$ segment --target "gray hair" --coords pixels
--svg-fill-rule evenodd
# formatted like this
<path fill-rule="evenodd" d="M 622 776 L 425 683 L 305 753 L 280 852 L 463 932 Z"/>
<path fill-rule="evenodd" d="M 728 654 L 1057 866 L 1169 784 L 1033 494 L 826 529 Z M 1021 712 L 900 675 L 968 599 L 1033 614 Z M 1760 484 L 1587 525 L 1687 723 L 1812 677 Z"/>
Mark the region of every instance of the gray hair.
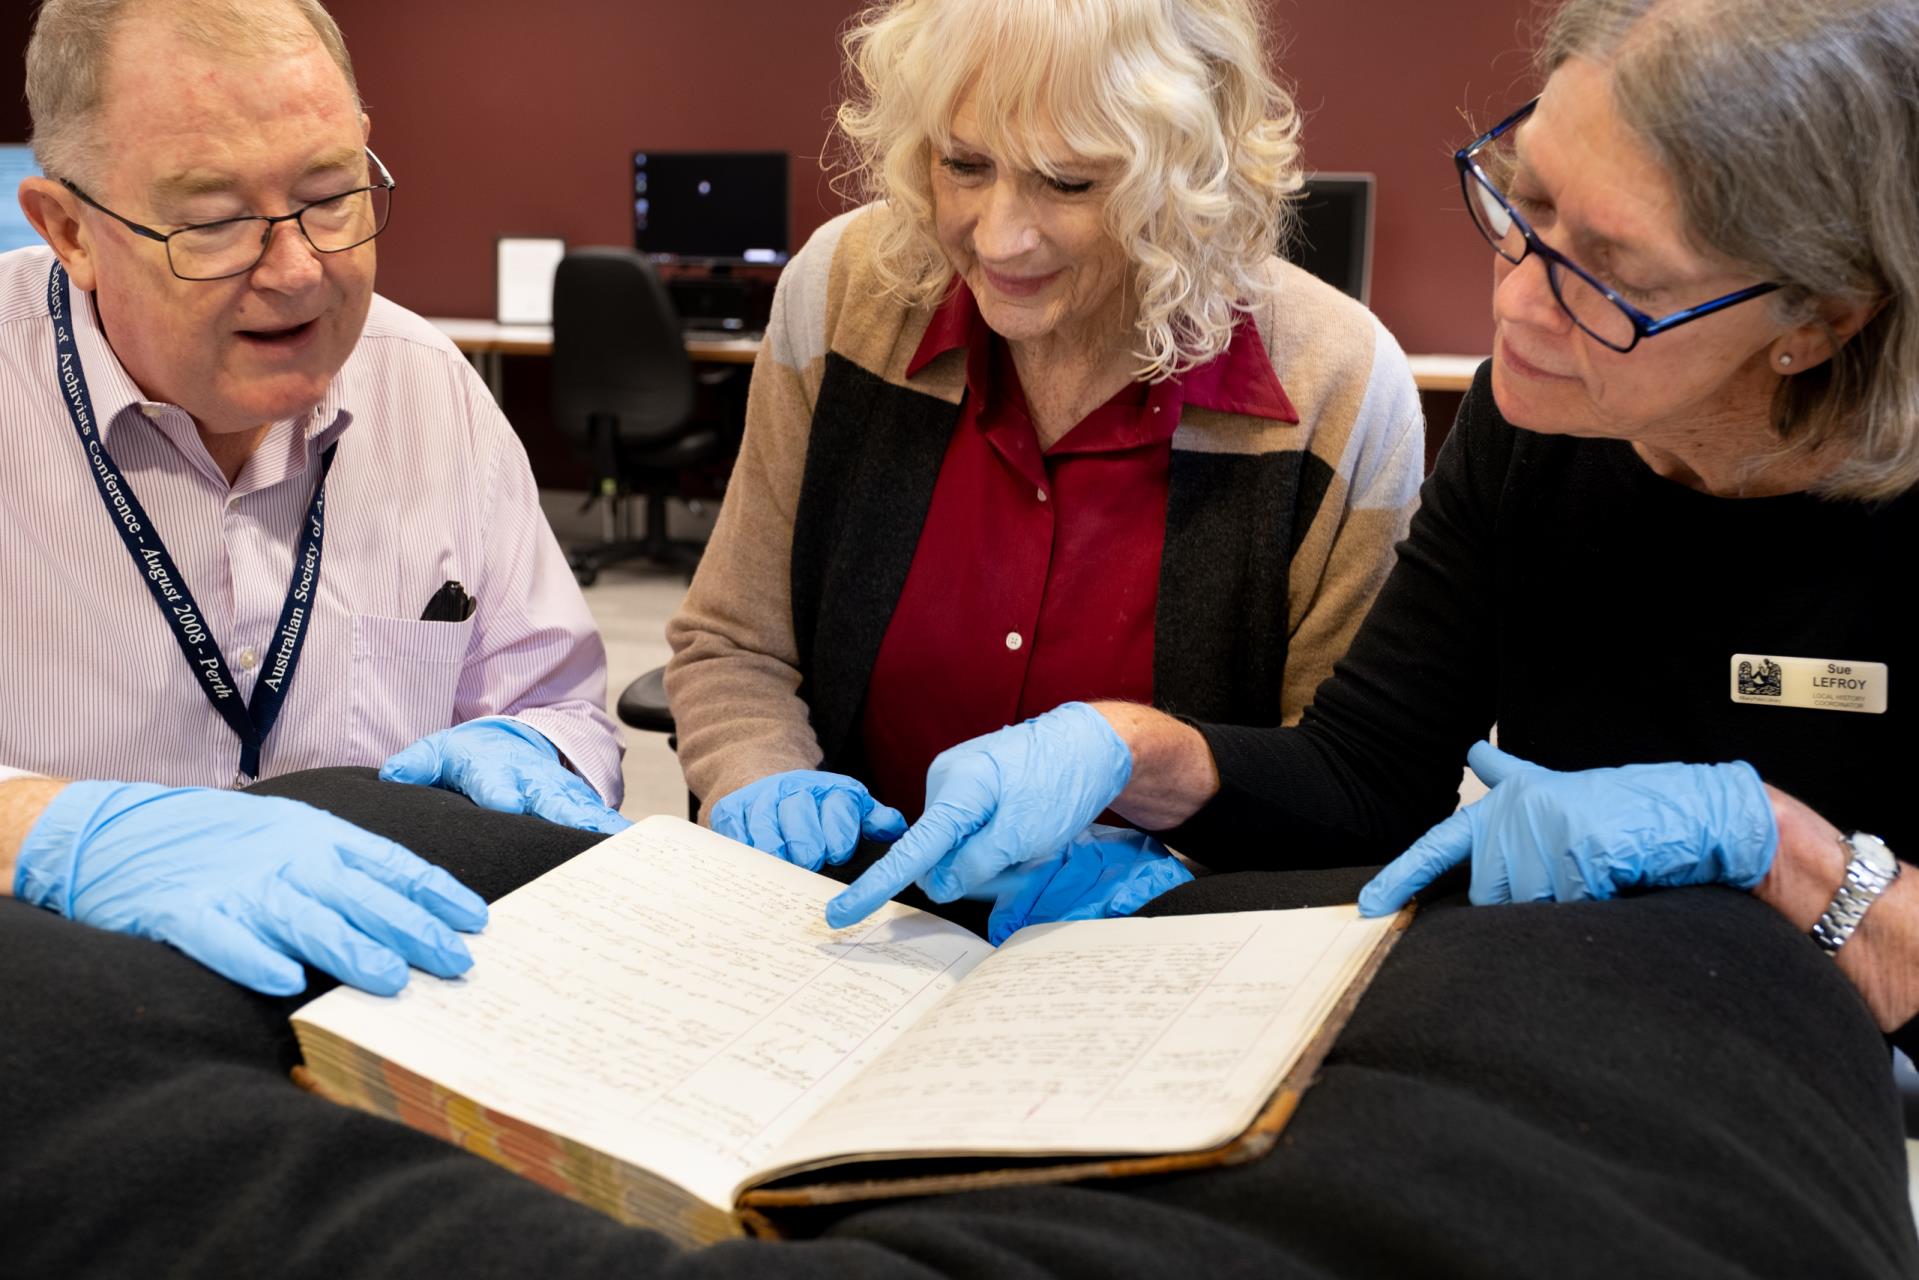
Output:
<path fill-rule="evenodd" d="M 1919 0 L 1569 0 L 1551 17 L 1538 57 L 1547 74 L 1574 55 L 1610 65 L 1616 108 L 1671 174 L 1689 234 L 1698 248 L 1717 253 L 1782 286 L 1775 303 L 1783 319 L 1801 323 L 1818 318 L 1820 304 L 1878 305 L 1866 326 L 1821 366 L 1783 379 L 1771 413 L 1782 444 L 1776 457 L 1805 456 L 1830 442 L 1844 457 L 1817 487 L 1830 497 L 1889 499 L 1919 483 Z"/>
<path fill-rule="evenodd" d="M 113 38 L 122 21 L 140 12 L 156 12 L 169 20 L 180 35 L 209 50 L 223 54 L 291 50 L 317 37 L 346 79 L 349 91 L 359 102 L 357 84 L 340 29 L 318 0 L 79 0 L 43 0 L 26 52 L 26 91 L 32 119 L 32 142 L 37 163 L 47 175 L 79 178 L 96 170 L 107 147 L 95 127 Z"/>

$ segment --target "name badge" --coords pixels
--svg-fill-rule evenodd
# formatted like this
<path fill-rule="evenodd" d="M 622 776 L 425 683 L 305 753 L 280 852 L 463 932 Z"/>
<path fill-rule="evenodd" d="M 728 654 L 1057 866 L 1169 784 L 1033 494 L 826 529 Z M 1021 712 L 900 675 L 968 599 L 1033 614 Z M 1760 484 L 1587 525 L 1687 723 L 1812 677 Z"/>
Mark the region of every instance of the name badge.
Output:
<path fill-rule="evenodd" d="M 1734 654 L 1730 663 L 1731 700 L 1742 704 L 1881 714 L 1887 710 L 1888 669 L 1885 663 L 1786 657 L 1774 655 Z"/>

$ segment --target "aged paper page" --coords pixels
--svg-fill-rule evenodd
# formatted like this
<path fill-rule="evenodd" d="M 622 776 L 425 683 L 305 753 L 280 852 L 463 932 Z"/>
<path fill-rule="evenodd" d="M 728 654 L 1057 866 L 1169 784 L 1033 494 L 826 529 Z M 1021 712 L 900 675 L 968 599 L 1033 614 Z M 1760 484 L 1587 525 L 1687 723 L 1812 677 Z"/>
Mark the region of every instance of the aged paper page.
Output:
<path fill-rule="evenodd" d="M 836 933 L 824 924 L 823 905 L 842 886 L 675 818 L 655 816 L 612 838 L 494 904 L 486 931 L 468 939 L 476 963 L 463 978 L 447 982 L 416 971 L 402 994 L 389 1000 L 341 987 L 307 1006 L 298 1016 L 488 1107 L 664 1175 L 714 1206 L 731 1209 L 735 1185 L 842 1082 L 992 949 L 964 929 L 893 903 L 860 927 Z"/>
<path fill-rule="evenodd" d="M 1198 1149 L 1227 1141 L 1250 1123 L 1393 921 L 1360 919 L 1354 906 L 1304 910 L 1082 922 L 1023 930 L 845 1087 L 774 1156 L 784 1168 L 850 1153 L 1158 1153 Z"/>

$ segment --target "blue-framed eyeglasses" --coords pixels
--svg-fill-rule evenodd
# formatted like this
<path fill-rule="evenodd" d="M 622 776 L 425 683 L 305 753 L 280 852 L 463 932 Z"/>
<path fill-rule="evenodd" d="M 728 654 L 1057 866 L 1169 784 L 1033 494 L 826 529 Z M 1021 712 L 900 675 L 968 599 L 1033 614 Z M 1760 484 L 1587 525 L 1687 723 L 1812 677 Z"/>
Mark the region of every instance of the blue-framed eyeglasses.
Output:
<path fill-rule="evenodd" d="M 1468 212 L 1479 232 L 1506 261 L 1518 265 L 1530 252 L 1544 261 L 1550 287 L 1560 306 L 1581 330 L 1612 350 L 1629 353 L 1640 341 L 1778 289 L 1778 283 L 1760 283 L 1657 319 L 1636 308 L 1613 289 L 1543 242 L 1503 193 L 1501 184 L 1510 180 L 1516 160 L 1509 133 L 1537 107 L 1536 97 L 1454 156 Z"/>

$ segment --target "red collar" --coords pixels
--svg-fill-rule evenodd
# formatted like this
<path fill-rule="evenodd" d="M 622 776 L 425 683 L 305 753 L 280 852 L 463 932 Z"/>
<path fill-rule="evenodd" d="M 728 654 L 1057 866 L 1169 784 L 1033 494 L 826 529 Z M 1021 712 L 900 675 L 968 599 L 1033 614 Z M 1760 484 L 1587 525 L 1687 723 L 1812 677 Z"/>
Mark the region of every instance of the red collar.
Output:
<path fill-rule="evenodd" d="M 1298 414 L 1273 370 L 1256 323 L 1250 315 L 1240 316 L 1227 349 L 1212 360 L 1171 379 L 1179 404 L 1221 412 L 1297 424 Z M 975 299 L 965 282 L 957 278 L 935 311 L 907 369 L 906 378 L 914 377 L 937 357 L 959 348 L 968 351 L 968 388 L 974 395 L 986 394 L 985 378 L 994 336 L 983 320 Z"/>

